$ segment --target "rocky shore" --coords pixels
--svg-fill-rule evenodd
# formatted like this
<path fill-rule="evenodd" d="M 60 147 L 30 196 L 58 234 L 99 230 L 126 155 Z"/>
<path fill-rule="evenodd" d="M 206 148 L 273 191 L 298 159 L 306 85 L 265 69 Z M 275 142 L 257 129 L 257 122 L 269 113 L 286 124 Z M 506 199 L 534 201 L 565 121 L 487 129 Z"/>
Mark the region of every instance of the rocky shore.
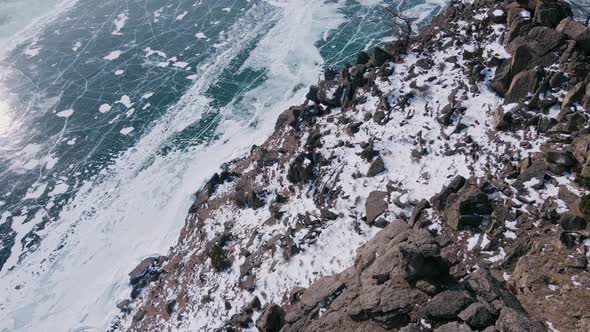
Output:
<path fill-rule="evenodd" d="M 122 313 L 114 319 L 112 330 L 147 331 L 189 330 L 332 331 L 590 331 L 590 121 L 590 29 L 572 19 L 572 10 L 560 0 L 497 1 L 455 1 L 408 45 L 397 42 L 359 54 L 357 62 L 338 71 L 327 71 L 317 86 L 311 87 L 305 103 L 288 109 L 279 117 L 273 135 L 243 158 L 229 162 L 196 195 L 179 240 L 166 257 L 147 258 L 130 273 L 131 297 L 118 305 Z"/>

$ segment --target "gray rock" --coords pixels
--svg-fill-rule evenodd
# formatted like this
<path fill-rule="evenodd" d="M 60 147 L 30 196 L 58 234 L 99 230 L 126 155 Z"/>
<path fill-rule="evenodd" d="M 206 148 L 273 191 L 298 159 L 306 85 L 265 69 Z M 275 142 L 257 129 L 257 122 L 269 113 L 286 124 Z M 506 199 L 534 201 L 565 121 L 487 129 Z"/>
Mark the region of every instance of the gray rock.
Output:
<path fill-rule="evenodd" d="M 128 298 L 117 303 L 116 307 L 120 310 L 125 313 L 129 313 L 131 310 L 131 302 Z"/>
<path fill-rule="evenodd" d="M 295 158 L 291 163 L 288 170 L 287 178 L 290 182 L 295 183 L 306 182 L 314 178 L 314 171 L 313 173 L 314 163 L 313 158 L 308 154 L 302 153 Z"/>
<path fill-rule="evenodd" d="M 484 221 L 484 217 L 490 215 L 493 210 L 492 204 L 487 195 L 478 188 L 474 186 L 467 186 L 451 197 L 444 212 L 445 218 L 450 227 L 454 230 L 462 230 L 471 227 L 477 226 Z"/>
<path fill-rule="evenodd" d="M 562 227 L 564 229 L 568 231 L 574 231 L 583 230 L 587 227 L 587 223 L 586 221 L 583 217 L 570 213 L 564 213 L 561 217 L 559 221 L 559 223 Z"/>
<path fill-rule="evenodd" d="M 541 56 L 545 54 L 560 45 L 565 39 L 565 35 L 555 30 L 545 27 L 535 27 L 529 31 L 526 38 L 527 44 L 537 55 Z"/>
<path fill-rule="evenodd" d="M 467 282 L 468 287 L 471 291 L 475 292 L 478 297 L 484 299 L 487 303 L 496 304 L 502 307 L 504 306 L 520 310 L 523 310 L 519 301 L 514 294 L 513 294 L 504 287 L 501 282 L 496 279 L 491 275 L 490 271 L 484 268 L 480 268 L 479 270 L 469 275 Z M 493 310 L 497 310 L 496 305 L 495 304 Z M 493 313 L 497 315 L 497 312 Z"/>
<path fill-rule="evenodd" d="M 278 304 L 272 303 L 265 306 L 261 314 L 256 322 L 256 326 L 259 332 L 278 332 L 284 326 L 285 322 L 285 311 Z"/>
<path fill-rule="evenodd" d="M 451 322 L 441 326 L 434 330 L 434 332 L 472 332 L 472 330 L 468 325 L 456 322 Z"/>
<path fill-rule="evenodd" d="M 341 105 L 342 88 L 339 82 L 335 80 L 324 80 L 319 83 L 319 89 L 317 95 L 318 101 L 323 104 L 329 106 L 337 107 Z"/>
<path fill-rule="evenodd" d="M 422 58 L 415 62 L 417 67 L 427 70 L 431 69 L 434 65 L 434 61 L 432 59 L 428 58 Z"/>
<path fill-rule="evenodd" d="M 384 163 L 384 162 L 381 156 L 376 157 L 371 164 L 367 173 L 367 177 L 373 177 L 385 171 L 386 169 Z"/>
<path fill-rule="evenodd" d="M 418 332 L 427 331 L 418 323 L 411 323 L 405 326 L 406 327 L 401 328 L 399 332 Z"/>
<path fill-rule="evenodd" d="M 370 60 L 371 58 L 366 52 L 362 51 L 358 53 L 357 58 L 356 64 L 358 65 L 363 64 L 361 65 L 367 64 Z"/>
<path fill-rule="evenodd" d="M 366 214 L 367 224 L 371 225 L 376 219 L 378 217 L 386 211 L 388 207 L 388 203 L 386 201 L 387 196 L 388 198 L 388 193 L 383 191 L 374 191 L 369 194 L 366 203 Z"/>
<path fill-rule="evenodd" d="M 563 99 L 561 106 L 562 110 L 566 108 L 575 102 L 579 102 L 584 94 L 584 82 L 580 82 L 569 89 L 566 95 Z"/>
<path fill-rule="evenodd" d="M 512 79 L 511 68 L 511 62 L 508 58 L 501 63 L 497 69 L 493 80 L 491 84 L 492 89 L 500 96 L 504 97 L 508 90 Z"/>
<path fill-rule="evenodd" d="M 530 48 L 526 46 L 521 46 L 516 48 L 512 55 L 510 63 L 510 74 L 514 77 L 519 73 L 525 70 L 530 67 L 531 63 L 538 58 Z"/>
<path fill-rule="evenodd" d="M 560 22 L 562 20 L 567 17 L 572 16 L 572 12 L 571 9 L 567 3 L 563 1 L 550 1 L 536 0 L 534 1 L 528 1 L 535 4 L 534 8 L 530 8 L 534 11 L 534 21 L 539 24 L 546 27 L 555 28 Z"/>
<path fill-rule="evenodd" d="M 550 150 L 545 153 L 545 157 L 547 161 L 554 164 L 561 165 L 567 167 L 573 167 L 577 165 L 578 161 L 570 151 Z"/>
<path fill-rule="evenodd" d="M 455 319 L 459 313 L 473 302 L 472 297 L 466 291 L 443 291 L 435 296 L 424 308 L 426 314 L 433 319 Z"/>
<path fill-rule="evenodd" d="M 505 112 L 502 106 L 500 105 L 493 114 L 494 125 L 494 129 L 498 130 L 499 131 L 506 130 L 510 128 L 512 124 L 512 113 L 508 112 Z"/>
<path fill-rule="evenodd" d="M 587 52 L 590 52 L 590 29 L 583 24 L 574 20 L 570 17 L 565 17 L 559 24 L 556 29 L 558 31 L 566 35 L 570 38 L 576 41 L 576 44 Z"/>
<path fill-rule="evenodd" d="M 478 302 L 472 304 L 462 311 L 458 316 L 460 318 L 470 326 L 477 329 L 482 329 L 493 324 L 494 322 L 494 318 L 493 314 L 489 310 L 487 305 Z"/>
<path fill-rule="evenodd" d="M 326 299 L 343 288 L 344 284 L 338 277 L 334 276 L 329 276 L 321 278 L 312 284 L 301 296 L 300 301 L 304 306 L 308 308 L 312 308 L 316 306 L 319 302 Z"/>
<path fill-rule="evenodd" d="M 446 262 L 440 256 L 440 246 L 429 232 L 425 230 L 417 230 L 409 237 L 408 242 L 399 246 L 399 268 L 403 275 L 405 280 L 409 282 L 413 282 L 424 279 L 435 280 L 442 278 L 448 275 L 449 268 Z"/>
<path fill-rule="evenodd" d="M 511 83 L 508 91 L 505 98 L 505 104 L 516 103 L 522 102 L 528 95 L 534 93 L 539 83 L 539 75 L 537 71 L 531 70 L 526 70 L 517 74 L 513 79 Z"/>
<path fill-rule="evenodd" d="M 338 215 L 328 209 L 321 209 L 320 212 L 320 218 L 324 220 L 334 220 L 338 218 Z"/>
<path fill-rule="evenodd" d="M 532 188 L 537 189 L 541 188 L 543 186 L 544 180 L 545 175 L 547 168 L 546 164 L 544 160 L 539 159 L 532 162 L 532 164 L 525 169 L 521 171 L 521 172 L 517 178 L 514 185 L 518 188 L 523 187 L 524 183 L 530 181 L 531 179 L 535 179 L 538 182 L 534 184 L 533 183 Z"/>
<path fill-rule="evenodd" d="M 297 107 L 292 107 L 282 113 L 279 116 L 275 125 L 275 130 L 288 126 L 293 127 L 295 127 L 300 113 L 301 113 L 301 109 Z"/>
<path fill-rule="evenodd" d="M 390 54 L 378 47 L 374 47 L 373 50 L 370 61 L 369 60 L 369 65 L 376 67 L 379 67 L 386 63 L 385 62 L 391 58 Z"/>
<path fill-rule="evenodd" d="M 425 199 L 422 199 L 414 208 L 411 215 L 409 222 L 410 226 L 414 227 L 414 225 L 419 219 L 422 214 L 423 210 L 424 210 L 431 207 L 429 201 Z"/>
<path fill-rule="evenodd" d="M 502 332 L 542 332 L 548 330 L 541 324 L 532 322 L 525 314 L 517 311 L 511 308 L 506 307 L 501 310 L 500 315 L 495 325 L 497 331 Z"/>
<path fill-rule="evenodd" d="M 440 211 L 445 208 L 450 195 L 459 191 L 463 187 L 467 180 L 461 175 L 457 175 L 449 184 L 443 188 L 439 194 L 435 195 L 432 199 L 432 206 L 436 209 Z"/>

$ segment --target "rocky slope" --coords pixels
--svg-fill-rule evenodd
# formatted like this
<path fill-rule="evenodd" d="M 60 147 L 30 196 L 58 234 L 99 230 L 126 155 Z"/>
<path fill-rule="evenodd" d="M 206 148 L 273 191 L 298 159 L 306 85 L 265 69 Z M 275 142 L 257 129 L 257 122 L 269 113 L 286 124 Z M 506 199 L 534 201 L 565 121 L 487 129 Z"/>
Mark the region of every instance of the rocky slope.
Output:
<path fill-rule="evenodd" d="M 119 304 L 122 313 L 113 321 L 113 330 L 148 331 L 182 330 L 349 331 L 585 331 L 590 330 L 590 195 L 590 127 L 590 30 L 571 19 L 570 6 L 559 0 L 500 1 L 456 1 L 409 45 L 393 44 L 359 55 L 357 63 L 338 71 L 328 71 L 303 105 L 290 108 L 279 117 L 275 131 L 263 146 L 254 146 L 249 155 L 226 164 L 197 194 L 179 241 L 166 257 L 147 258 L 130 275 L 131 297 Z"/>

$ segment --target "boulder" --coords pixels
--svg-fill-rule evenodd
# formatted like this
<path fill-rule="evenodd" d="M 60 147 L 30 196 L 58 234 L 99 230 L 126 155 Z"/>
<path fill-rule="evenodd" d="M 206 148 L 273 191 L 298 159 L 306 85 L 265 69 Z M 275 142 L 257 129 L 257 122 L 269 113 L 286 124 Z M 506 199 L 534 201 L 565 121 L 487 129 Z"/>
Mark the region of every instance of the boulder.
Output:
<path fill-rule="evenodd" d="M 534 21 L 539 24 L 546 27 L 554 28 L 565 18 L 572 16 L 572 12 L 570 6 L 563 1 L 547 0 L 536 0 L 536 5 L 534 9 Z"/>
<path fill-rule="evenodd" d="M 356 63 L 358 65 L 363 65 L 367 64 L 370 60 L 371 58 L 366 52 L 362 51 L 358 53 Z"/>
<path fill-rule="evenodd" d="M 284 326 L 285 322 L 285 312 L 282 307 L 274 303 L 272 303 L 265 306 L 260 316 L 256 321 L 256 326 L 259 332 L 278 332 Z"/>
<path fill-rule="evenodd" d="M 529 31 L 526 37 L 527 44 L 531 50 L 540 56 L 544 55 L 558 46 L 564 41 L 565 35 L 553 29 L 545 27 L 535 27 Z"/>
<path fill-rule="evenodd" d="M 457 175 L 449 184 L 442 189 L 440 193 L 436 194 L 432 199 L 432 206 L 437 210 L 441 211 L 445 208 L 450 195 L 455 193 L 459 191 L 465 184 L 467 180 L 461 175 Z"/>
<path fill-rule="evenodd" d="M 423 199 L 419 201 L 419 202 L 414 208 L 411 215 L 409 220 L 409 224 L 413 227 L 415 223 L 419 220 L 424 210 L 430 208 L 431 206 L 429 201 L 425 199 Z"/>
<path fill-rule="evenodd" d="M 385 171 L 386 169 L 384 163 L 384 162 L 381 156 L 377 156 L 377 158 L 375 158 L 371 164 L 367 173 L 367 177 L 373 177 Z"/>
<path fill-rule="evenodd" d="M 374 191 L 369 194 L 366 203 L 366 219 L 367 224 L 371 225 L 380 215 L 387 211 L 388 207 L 388 202 L 387 204 L 386 200 L 388 196 L 388 193 L 383 191 Z"/>
<path fill-rule="evenodd" d="M 129 274 L 129 283 L 133 288 L 131 294 L 131 298 L 134 299 L 140 294 L 143 288 L 147 286 L 151 282 L 157 280 L 164 272 L 161 267 L 164 262 L 167 258 L 166 256 L 157 256 L 155 257 L 149 257 L 142 260 Z"/>
<path fill-rule="evenodd" d="M 457 316 L 460 318 L 470 326 L 476 329 L 482 329 L 493 324 L 495 320 L 495 318 L 488 306 L 480 302 L 471 304 Z"/>
<path fill-rule="evenodd" d="M 539 72 L 534 70 L 527 70 L 519 73 L 514 77 L 505 98 L 505 104 L 516 103 L 522 102 L 528 95 L 534 93 L 538 86 L 539 82 Z"/>
<path fill-rule="evenodd" d="M 522 71 L 527 70 L 525 69 L 530 68 L 531 64 L 538 58 L 528 46 L 524 45 L 516 48 L 512 54 L 512 57 L 510 61 L 510 73 L 513 77 Z"/>
<path fill-rule="evenodd" d="M 580 163 L 584 163 L 589 160 L 590 160 L 590 134 L 585 134 L 587 135 L 583 135 L 579 136 L 575 139 L 573 144 L 574 148 L 574 154 Z"/>
<path fill-rule="evenodd" d="M 432 59 L 428 58 L 420 58 L 415 64 L 416 66 L 425 70 L 429 70 L 430 69 L 434 66 L 434 62 Z"/>
<path fill-rule="evenodd" d="M 385 51 L 379 47 L 374 47 L 373 50 L 369 63 L 369 65 L 376 67 L 379 67 L 383 65 L 387 61 L 391 58 L 390 54 Z"/>
<path fill-rule="evenodd" d="M 453 319 L 457 317 L 457 315 L 472 303 L 473 303 L 473 298 L 465 291 L 446 290 L 438 294 L 429 302 L 428 302 L 424 308 L 425 313 L 431 318 L 436 320 Z"/>
<path fill-rule="evenodd" d="M 291 163 L 289 167 L 287 175 L 287 179 L 291 182 L 297 184 L 297 183 L 306 182 L 314 178 L 314 164 L 313 157 L 306 153 L 302 153 L 295 158 Z"/>
<path fill-rule="evenodd" d="M 468 289 L 475 293 L 480 300 L 482 299 L 488 303 L 494 304 L 494 310 L 498 309 L 497 306 L 508 307 L 518 310 L 523 310 L 518 298 L 508 290 L 501 282 L 494 278 L 488 269 L 484 268 L 481 268 L 470 274 L 467 279 L 467 283 Z"/>
<path fill-rule="evenodd" d="M 504 59 L 501 63 L 496 70 L 496 72 L 491 84 L 492 89 L 499 95 L 503 97 L 509 89 L 512 78 L 510 67 L 511 67 L 511 59 Z"/>
<path fill-rule="evenodd" d="M 561 217 L 559 221 L 559 223 L 564 230 L 571 231 L 576 231 L 583 230 L 587 227 L 587 223 L 585 219 L 572 213 L 564 213 Z"/>
<path fill-rule="evenodd" d="M 324 220 L 334 220 L 338 218 L 338 214 L 337 214 L 333 212 L 328 209 L 321 209 L 320 212 L 320 218 Z"/>
<path fill-rule="evenodd" d="M 579 82 L 579 83 L 575 85 L 569 89 L 566 95 L 563 99 L 561 106 L 562 111 L 563 110 L 565 109 L 573 103 L 581 100 L 581 99 L 584 94 L 584 82 Z"/>
<path fill-rule="evenodd" d="M 533 179 L 537 180 L 531 186 L 532 188 L 537 189 L 543 187 L 545 174 L 547 170 L 547 166 L 544 160 L 538 159 L 531 162 L 526 167 L 522 169 L 516 180 L 514 184 L 516 188 L 522 188 L 526 182 L 528 182 Z"/>
<path fill-rule="evenodd" d="M 275 130 L 277 130 L 284 127 L 289 126 L 294 128 L 297 124 L 297 120 L 301 112 L 301 108 L 297 107 L 292 107 L 280 114 L 275 125 Z"/>
<path fill-rule="evenodd" d="M 543 332 L 548 330 L 541 324 L 536 322 L 532 322 L 524 313 L 520 312 L 508 307 L 506 307 L 501 310 L 500 315 L 496 322 L 495 326 L 497 331 L 502 332 Z"/>
<path fill-rule="evenodd" d="M 587 52 L 590 52 L 590 29 L 583 24 L 574 20 L 570 17 L 565 17 L 559 24 L 556 29 L 558 31 L 566 35 L 570 38 L 576 41 L 576 45 Z"/>
<path fill-rule="evenodd" d="M 266 202 L 262 199 L 263 195 L 264 194 L 236 186 L 235 192 L 233 196 L 234 201 L 238 207 L 243 208 L 248 208 L 257 209 L 264 206 Z"/>
<path fill-rule="evenodd" d="M 554 164 L 561 165 L 567 167 L 572 167 L 577 166 L 578 162 L 574 155 L 570 151 L 556 150 L 550 150 L 545 153 L 545 157 L 547 161 Z"/>
<path fill-rule="evenodd" d="M 507 24 L 507 33 L 506 38 L 508 42 L 512 41 L 517 37 L 525 34 L 529 30 L 533 27 L 533 22 L 528 18 L 523 15 L 524 12 L 529 12 L 524 9 L 519 7 L 513 7 L 508 9 Z"/>
<path fill-rule="evenodd" d="M 360 157 L 365 160 L 370 162 L 371 161 L 380 154 L 379 151 L 375 150 L 374 146 L 374 142 L 375 141 L 371 140 L 363 146 L 363 149 L 360 154 Z"/>
<path fill-rule="evenodd" d="M 434 330 L 434 332 L 471 332 L 473 331 L 468 325 L 457 322 L 452 322 L 442 325 Z"/>
<path fill-rule="evenodd" d="M 314 103 L 318 103 L 318 96 L 319 88 L 318 86 L 312 85 L 311 87 L 310 85 L 308 92 L 305 97 L 307 97 L 305 98 L 314 102 Z"/>
<path fill-rule="evenodd" d="M 512 113 L 510 112 L 505 112 L 502 106 L 500 105 L 493 114 L 494 125 L 494 129 L 499 130 L 497 131 L 509 130 L 512 125 L 513 120 Z"/>
<path fill-rule="evenodd" d="M 116 307 L 124 313 L 128 313 L 127 314 L 131 312 L 131 300 L 127 299 L 121 301 L 116 304 Z"/>
<path fill-rule="evenodd" d="M 425 230 L 419 230 L 412 234 L 408 239 L 407 243 L 400 245 L 399 250 L 399 267 L 405 280 L 409 282 L 415 282 L 419 280 L 439 280 L 448 276 L 449 268 L 448 264 L 440 257 L 440 246 L 429 232 Z"/>
<path fill-rule="evenodd" d="M 507 15 L 506 15 L 505 11 L 498 9 L 491 9 L 488 11 L 488 15 L 495 24 L 505 24 L 507 19 Z"/>
<path fill-rule="evenodd" d="M 454 230 L 463 230 L 469 227 L 475 227 L 480 225 L 485 219 L 485 217 L 490 215 L 493 210 L 493 207 L 487 195 L 478 188 L 474 186 L 471 186 L 464 188 L 450 199 L 451 203 L 447 203 L 447 207 L 444 212 L 445 218 L 450 227 Z"/>
<path fill-rule="evenodd" d="M 301 304 L 308 308 L 312 308 L 322 301 L 326 299 L 344 288 L 344 283 L 336 276 L 326 276 L 328 277 L 323 277 L 314 282 L 301 296 L 300 300 Z"/>
<path fill-rule="evenodd" d="M 338 107 L 341 105 L 342 87 L 338 81 L 334 80 L 324 80 L 319 82 L 319 88 L 317 94 L 317 100 L 322 104 L 329 106 Z"/>

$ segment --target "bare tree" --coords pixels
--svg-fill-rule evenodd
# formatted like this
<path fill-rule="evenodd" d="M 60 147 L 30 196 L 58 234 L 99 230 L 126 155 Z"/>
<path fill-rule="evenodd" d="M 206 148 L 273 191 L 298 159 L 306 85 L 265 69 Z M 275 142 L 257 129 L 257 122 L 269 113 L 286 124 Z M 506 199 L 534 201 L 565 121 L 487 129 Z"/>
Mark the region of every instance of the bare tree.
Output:
<path fill-rule="evenodd" d="M 590 26 L 590 0 L 568 0 L 574 12 L 574 15 L 576 19 L 584 23 L 586 26 Z"/>
<path fill-rule="evenodd" d="M 388 7 L 383 8 L 392 16 L 393 21 L 392 21 L 394 33 L 396 33 L 399 38 L 399 42 L 404 46 L 408 46 L 410 44 L 413 33 L 412 24 L 413 19 L 407 16 L 401 11 Z"/>

